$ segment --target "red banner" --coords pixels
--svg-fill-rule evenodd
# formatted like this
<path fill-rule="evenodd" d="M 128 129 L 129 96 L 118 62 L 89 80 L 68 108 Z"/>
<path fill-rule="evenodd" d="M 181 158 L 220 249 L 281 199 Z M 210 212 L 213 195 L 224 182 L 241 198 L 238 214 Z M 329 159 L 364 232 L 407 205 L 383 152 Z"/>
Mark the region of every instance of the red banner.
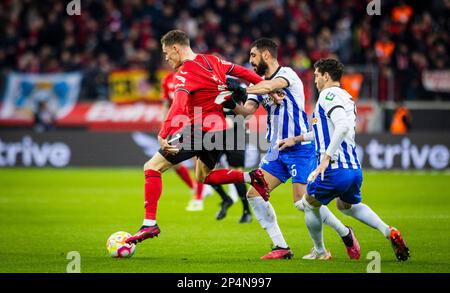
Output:
<path fill-rule="evenodd" d="M 57 125 L 63 127 L 86 127 L 92 130 L 113 130 L 120 131 L 133 130 L 150 131 L 157 132 L 160 128 L 162 119 L 161 112 L 162 107 L 160 103 L 150 104 L 141 103 L 127 104 L 116 104 L 108 102 L 98 102 L 94 103 L 79 103 L 70 114 L 59 120 Z"/>
<path fill-rule="evenodd" d="M 132 131 L 159 132 L 162 122 L 162 105 L 159 103 L 145 103 L 117 104 L 107 101 L 90 103 L 89 102 L 81 103 L 77 103 L 69 114 L 57 120 L 56 126 L 60 128 L 85 128 L 96 131 Z M 367 132 L 370 121 L 376 113 L 373 105 L 369 103 L 365 104 L 361 103 L 357 105 L 358 117 L 358 132 Z M 263 107 L 259 108 L 253 117 L 248 117 L 247 124 L 250 131 L 266 132 L 266 112 Z M 31 127 L 33 124 L 32 117 L 20 119 L 0 119 L 0 126 L 12 126 Z M 309 117 L 313 110 L 314 105 L 311 100 L 306 105 L 306 111 Z"/>

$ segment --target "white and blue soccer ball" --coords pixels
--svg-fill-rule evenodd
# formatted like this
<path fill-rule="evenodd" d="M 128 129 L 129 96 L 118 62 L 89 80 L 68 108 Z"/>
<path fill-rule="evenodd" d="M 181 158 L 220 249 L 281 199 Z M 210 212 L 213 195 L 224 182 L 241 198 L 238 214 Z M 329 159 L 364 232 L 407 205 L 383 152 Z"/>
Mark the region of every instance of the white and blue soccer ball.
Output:
<path fill-rule="evenodd" d="M 125 243 L 125 240 L 132 235 L 128 233 L 123 231 L 119 231 L 112 234 L 108 239 L 106 245 L 107 250 L 110 256 L 114 258 L 129 258 L 135 253 L 136 245 L 131 243 Z"/>

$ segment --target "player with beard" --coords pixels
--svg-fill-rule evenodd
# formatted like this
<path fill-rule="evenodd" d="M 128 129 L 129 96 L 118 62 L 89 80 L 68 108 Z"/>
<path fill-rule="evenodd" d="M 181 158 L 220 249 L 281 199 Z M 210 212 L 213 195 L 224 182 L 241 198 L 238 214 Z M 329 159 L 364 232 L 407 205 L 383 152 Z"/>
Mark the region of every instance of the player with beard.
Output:
<path fill-rule="evenodd" d="M 310 141 L 298 142 L 295 137 L 308 133 L 309 129 L 307 117 L 304 108 L 305 100 L 302 81 L 291 68 L 280 66 L 277 60 L 277 45 L 270 39 L 263 38 L 256 41 L 251 45 L 250 62 L 257 74 L 264 76 L 265 80 L 246 89 L 242 88 L 232 90 L 247 93 L 248 99 L 244 105 L 236 104 L 233 109 L 237 114 L 248 115 L 253 114 L 261 103 L 266 110 L 268 115 L 267 124 L 267 139 L 271 146 L 259 166 L 269 187 L 269 192 L 292 177 L 293 201 L 295 206 L 299 211 L 304 211 L 304 205 L 301 199 L 306 192 L 307 177 L 314 169 L 316 163 L 314 143 Z M 255 189 L 250 187 L 247 196 L 254 213 L 259 222 L 269 235 L 275 247 L 272 251 L 261 257 L 265 259 L 276 259 L 291 258 L 293 255 L 282 234 L 277 222 L 276 214 L 271 204 L 261 199 Z M 358 242 L 351 228 L 345 226 L 336 218 L 326 206 L 321 206 L 320 211 L 321 221 L 335 229 L 342 238 L 350 258 L 357 259 L 361 256 Z M 280 98 L 274 99 L 266 94 L 276 90 Z"/>

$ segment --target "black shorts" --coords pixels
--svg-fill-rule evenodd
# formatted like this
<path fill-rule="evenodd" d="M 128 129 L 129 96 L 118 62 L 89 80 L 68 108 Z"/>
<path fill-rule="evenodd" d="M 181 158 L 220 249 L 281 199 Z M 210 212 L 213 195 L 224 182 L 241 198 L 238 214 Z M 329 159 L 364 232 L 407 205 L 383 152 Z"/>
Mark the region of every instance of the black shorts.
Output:
<path fill-rule="evenodd" d="M 191 158 L 196 157 L 202 161 L 210 170 L 214 169 L 221 155 L 226 148 L 225 137 L 225 131 L 207 132 L 199 131 L 195 136 L 192 131 L 190 135 L 187 135 L 183 131 L 183 138 L 180 144 L 178 144 L 181 148 L 177 154 L 173 155 L 165 153 L 161 148 L 158 152 L 172 164 L 175 165 Z M 206 140 L 209 143 L 205 143 Z"/>
<path fill-rule="evenodd" d="M 234 167 L 244 167 L 245 163 L 245 150 L 225 150 L 224 152 L 226 156 L 229 166 Z"/>
<path fill-rule="evenodd" d="M 246 138 L 245 131 L 245 127 L 243 123 L 234 122 L 233 127 L 226 130 L 226 136 L 234 139 L 228 144 L 233 146 L 231 148 L 227 148 L 224 152 L 226 156 L 229 166 L 234 167 L 244 167 L 245 163 L 245 144 Z"/>

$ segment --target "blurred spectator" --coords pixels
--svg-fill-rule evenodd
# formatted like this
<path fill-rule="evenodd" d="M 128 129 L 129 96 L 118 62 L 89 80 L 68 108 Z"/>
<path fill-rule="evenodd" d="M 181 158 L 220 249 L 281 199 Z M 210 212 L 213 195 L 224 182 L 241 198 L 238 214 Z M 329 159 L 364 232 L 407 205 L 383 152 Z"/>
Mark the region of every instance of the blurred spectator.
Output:
<path fill-rule="evenodd" d="M 295 54 L 292 61 L 293 67 L 300 72 L 307 71 L 305 70 L 311 69 L 312 63 L 308 56 L 306 54 L 303 50 L 300 50 L 295 53 Z"/>
<path fill-rule="evenodd" d="M 384 64 L 389 64 L 390 60 L 395 48 L 395 44 L 389 39 L 386 33 L 382 33 L 379 39 L 379 40 L 376 41 L 375 46 L 375 52 L 378 59 L 379 63 Z"/>
<path fill-rule="evenodd" d="M 410 53 L 406 44 L 402 43 L 396 48 L 396 52 L 394 54 L 394 64 L 396 80 L 397 91 L 398 93 L 396 96 L 401 100 L 407 99 L 408 95 L 408 91 L 409 85 L 411 81 L 411 66 Z"/>
<path fill-rule="evenodd" d="M 187 31 L 191 38 L 192 46 L 196 51 L 208 53 L 217 52 L 238 63 L 245 64 L 248 58 L 248 45 L 257 38 L 264 37 L 275 38 L 280 45 L 280 61 L 295 68 L 300 72 L 308 70 L 313 62 L 323 57 L 335 56 L 347 65 L 360 64 L 379 67 L 381 78 L 391 77 L 401 84 L 396 92 L 396 99 L 413 99 L 437 96 L 423 90 L 421 74 L 424 69 L 442 69 L 450 67 L 449 50 L 450 38 L 448 29 L 450 0 L 431 0 L 429 4 L 411 0 L 382 0 L 382 15 L 374 17 L 366 14 L 367 1 L 353 0 L 344 1 L 330 0 L 257 0 L 253 1 L 227 0 L 208 1 L 204 0 L 181 1 L 169 0 L 83 0 L 81 16 L 70 16 L 66 14 L 64 2 L 55 0 L 28 1 L 22 0 L 14 1 L 8 0 L 0 2 L 0 74 L 4 75 L 11 70 L 33 73 L 84 70 L 83 98 L 102 99 L 107 97 L 107 77 L 111 69 L 142 68 L 149 70 L 150 81 L 155 82 L 154 72 L 162 66 L 159 38 L 170 29 L 179 28 Z M 385 91 L 386 87 L 382 80 L 379 92 Z"/>
<path fill-rule="evenodd" d="M 42 100 L 37 103 L 37 105 L 34 114 L 34 130 L 37 132 L 43 132 L 48 131 L 54 128 L 55 117 L 55 113 L 50 109 L 49 105 L 46 100 Z"/>
<path fill-rule="evenodd" d="M 393 115 L 392 121 L 390 126 L 390 130 L 391 134 L 398 135 L 403 135 L 407 133 L 411 128 L 412 122 L 412 116 L 408 108 L 400 103 L 398 103 L 395 111 Z"/>
<path fill-rule="evenodd" d="M 406 4 L 405 1 L 399 1 L 398 5 L 392 9 L 391 17 L 394 22 L 398 22 L 399 23 L 404 24 L 408 23 L 411 18 L 413 14 L 413 10 L 412 7 Z"/>

